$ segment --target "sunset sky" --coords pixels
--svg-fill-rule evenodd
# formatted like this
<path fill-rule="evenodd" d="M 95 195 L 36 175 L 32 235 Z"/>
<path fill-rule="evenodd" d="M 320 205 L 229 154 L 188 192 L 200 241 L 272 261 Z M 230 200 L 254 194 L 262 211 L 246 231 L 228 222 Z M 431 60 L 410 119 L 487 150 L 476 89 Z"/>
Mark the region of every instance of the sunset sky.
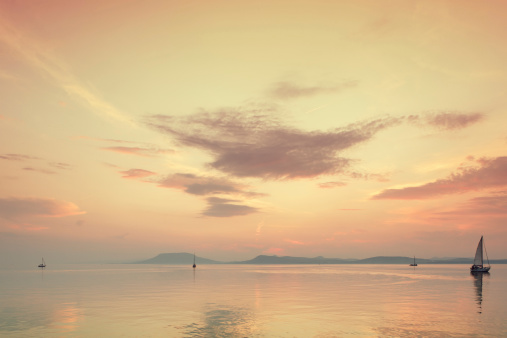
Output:
<path fill-rule="evenodd" d="M 83 1 L 49 0 L 45 1 L 1 1 L 0 7 L 0 253 L 4 264 L 19 261 L 38 263 L 43 255 L 48 262 L 100 262 L 145 259 L 164 252 L 195 252 L 199 256 L 225 261 L 250 259 L 260 254 L 314 257 L 363 258 L 374 256 L 471 257 L 482 234 L 490 258 L 507 258 L 507 15 L 506 1 L 305 1 L 159 0 L 141 1 L 109 0 Z"/>

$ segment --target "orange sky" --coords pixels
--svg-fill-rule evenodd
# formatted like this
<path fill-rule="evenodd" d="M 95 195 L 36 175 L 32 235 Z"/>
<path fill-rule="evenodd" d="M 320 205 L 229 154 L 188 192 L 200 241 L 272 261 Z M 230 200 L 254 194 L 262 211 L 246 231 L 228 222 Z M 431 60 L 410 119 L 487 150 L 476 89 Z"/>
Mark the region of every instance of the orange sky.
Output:
<path fill-rule="evenodd" d="M 107 0 L 78 2 L 50 1 L 0 3 L 0 253 L 10 261 L 17 259 L 63 262 L 144 259 L 162 252 L 195 252 L 200 256 L 221 260 L 243 260 L 262 254 L 362 258 L 379 255 L 471 257 L 482 234 L 491 258 L 507 258 L 507 96 L 505 92 L 507 77 L 507 5 L 502 1 L 184 1 L 139 1 Z"/>

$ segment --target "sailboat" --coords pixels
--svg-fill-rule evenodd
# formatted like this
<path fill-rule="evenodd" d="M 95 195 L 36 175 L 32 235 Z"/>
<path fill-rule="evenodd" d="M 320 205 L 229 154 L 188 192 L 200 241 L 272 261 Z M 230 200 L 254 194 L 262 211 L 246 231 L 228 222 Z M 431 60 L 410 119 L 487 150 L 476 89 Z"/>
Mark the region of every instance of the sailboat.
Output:
<path fill-rule="evenodd" d="M 414 259 L 413 263 L 412 263 L 408 266 L 417 266 L 417 263 L 415 261 L 415 257 L 414 255 Z"/>
<path fill-rule="evenodd" d="M 196 268 L 195 259 L 195 254 L 194 252 L 194 257 L 193 268 Z"/>
<path fill-rule="evenodd" d="M 486 253 L 486 257 L 488 266 L 484 266 L 483 261 L 483 251 L 485 251 L 485 247 L 483 244 L 483 236 L 481 236 L 481 238 L 478 244 L 474 260 L 474 262 L 470 269 L 471 272 L 487 272 L 489 271 L 491 267 L 490 268 L 489 260 L 487 256 L 487 251 Z"/>
<path fill-rule="evenodd" d="M 41 268 L 47 267 L 46 266 L 44 259 L 43 257 L 42 259 L 42 263 L 37 266 Z"/>

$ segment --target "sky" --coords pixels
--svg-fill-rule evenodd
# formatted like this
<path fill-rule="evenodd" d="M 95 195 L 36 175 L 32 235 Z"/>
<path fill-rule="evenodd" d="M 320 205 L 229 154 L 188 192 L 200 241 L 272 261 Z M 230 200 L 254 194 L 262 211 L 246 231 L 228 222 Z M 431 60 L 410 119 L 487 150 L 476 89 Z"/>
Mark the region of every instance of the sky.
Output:
<path fill-rule="evenodd" d="M 84 1 L 49 0 L 0 2 L 0 253 L 4 264 L 40 262 L 110 262 L 146 259 L 165 252 L 195 252 L 198 256 L 225 261 L 247 260 L 261 254 L 311 257 L 364 258 L 375 256 L 472 257 L 483 234 L 489 258 L 507 258 L 507 124 L 507 4 L 502 1 L 341 1 L 307 0 L 234 1 L 102 0 Z"/>

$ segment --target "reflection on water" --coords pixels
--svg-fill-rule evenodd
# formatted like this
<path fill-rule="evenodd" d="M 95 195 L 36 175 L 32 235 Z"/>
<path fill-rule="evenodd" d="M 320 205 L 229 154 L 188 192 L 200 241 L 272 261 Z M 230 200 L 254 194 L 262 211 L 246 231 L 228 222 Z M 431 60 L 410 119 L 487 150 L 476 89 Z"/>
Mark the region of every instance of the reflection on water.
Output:
<path fill-rule="evenodd" d="M 91 337 L 98 336 L 121 337 L 156 336 L 179 337 L 324 337 L 361 336 L 430 337 L 507 336 L 507 324 L 503 318 L 507 310 L 507 266 L 495 266 L 495 274 L 469 275 L 467 267 L 460 265 L 410 267 L 391 265 L 326 265 L 314 266 L 298 265 L 282 266 L 202 265 L 198 268 L 175 266 L 108 265 L 75 267 L 60 270 L 46 269 L 43 275 L 38 271 L 0 271 L 0 337 L 57 337 L 68 336 Z"/>
<path fill-rule="evenodd" d="M 255 317 L 253 313 L 245 308 L 235 307 L 221 306 L 217 304 L 207 304 L 203 312 L 203 323 L 193 323 L 177 328 L 182 330 L 183 336 L 188 337 L 251 337 L 257 332 L 257 328 L 255 326 Z"/>
<path fill-rule="evenodd" d="M 469 273 L 473 276 L 474 283 L 476 296 L 476 302 L 478 306 L 478 313 L 482 313 L 483 291 L 483 278 L 489 278 L 489 272 L 473 272 Z"/>

